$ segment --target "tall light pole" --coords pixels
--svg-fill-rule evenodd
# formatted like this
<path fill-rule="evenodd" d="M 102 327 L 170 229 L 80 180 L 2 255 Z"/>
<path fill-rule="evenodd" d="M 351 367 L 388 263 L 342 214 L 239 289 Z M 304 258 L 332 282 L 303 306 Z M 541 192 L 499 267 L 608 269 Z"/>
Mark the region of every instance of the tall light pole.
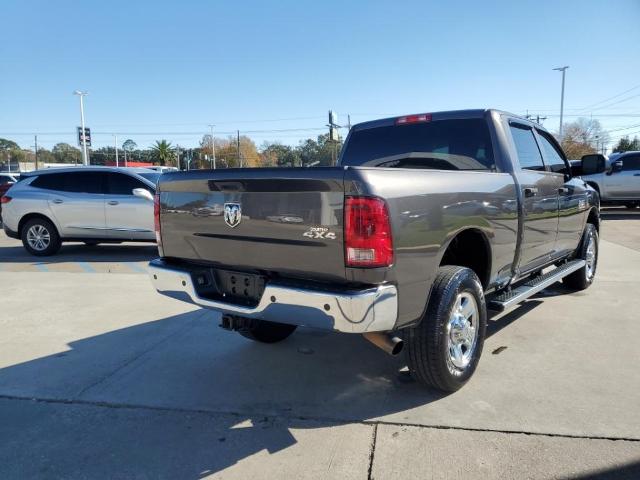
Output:
<path fill-rule="evenodd" d="M 83 97 L 89 93 L 78 90 L 74 90 L 74 95 L 78 95 L 80 98 L 81 127 L 82 137 L 82 144 L 83 150 L 82 148 L 83 163 L 85 166 L 88 165 L 88 159 L 86 142 L 85 127 L 84 113 L 83 102 Z"/>
<path fill-rule="evenodd" d="M 116 167 L 119 167 L 118 147 L 117 140 L 117 134 L 114 134 L 114 139 L 115 155 Z"/>
<path fill-rule="evenodd" d="M 215 125 L 211 124 L 209 125 L 211 132 L 211 139 L 212 145 L 211 147 L 212 151 L 212 155 L 213 169 L 216 169 L 216 162 L 215 149 L 214 130 Z"/>
<path fill-rule="evenodd" d="M 562 67 L 554 68 L 553 71 L 562 71 L 562 78 L 561 97 L 560 114 L 559 137 L 561 141 L 563 137 L 563 114 L 564 102 L 565 82 L 565 78 L 566 70 L 570 66 L 564 66 Z"/>

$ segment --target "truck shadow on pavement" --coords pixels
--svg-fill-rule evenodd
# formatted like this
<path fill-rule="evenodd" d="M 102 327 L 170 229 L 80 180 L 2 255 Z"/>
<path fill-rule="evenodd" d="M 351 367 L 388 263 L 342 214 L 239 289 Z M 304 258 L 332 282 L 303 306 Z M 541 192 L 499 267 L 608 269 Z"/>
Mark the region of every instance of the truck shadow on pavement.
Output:
<path fill-rule="evenodd" d="M 320 430 L 349 422 L 366 421 L 442 399 L 442 395 L 408 382 L 398 371 L 403 362 L 388 356 L 358 336 L 342 335 L 302 329 L 284 342 L 273 345 L 257 344 L 219 328 L 216 315 L 195 311 L 67 342 L 68 349 L 0 369 L 0 437 L 13 439 L 0 445 L 0 478 L 28 478 L 45 476 L 100 478 L 115 476 L 154 478 L 199 478 L 224 469 L 260 452 L 274 454 L 296 446 L 299 440 L 314 443 L 313 436 L 322 437 Z M 312 453 L 316 457 L 330 453 L 332 445 L 320 442 L 323 451 Z"/>
<path fill-rule="evenodd" d="M 280 462 L 290 462 L 300 451 L 287 456 L 288 448 L 301 449 L 315 461 L 330 463 L 331 444 L 326 437 L 349 443 L 349 439 L 339 438 L 340 425 L 372 421 L 391 414 L 401 424 L 404 411 L 441 400 L 445 395 L 422 387 L 401 372 L 404 357 L 390 358 L 360 337 L 302 329 L 284 342 L 273 345 L 258 344 L 218 328 L 217 315 L 201 311 L 191 312 L 112 331 L 66 343 L 69 349 L 0 369 L 0 438 L 12 440 L 0 445 L 0 478 L 33 478 L 53 476 L 64 478 L 101 478 L 118 476 L 141 478 L 201 478 L 234 466 L 244 468 L 253 461 L 253 474 L 247 471 L 243 478 L 253 477 L 265 456 L 283 454 Z M 490 323 L 488 335 L 494 335 L 542 302 L 534 301 Z M 333 435 L 325 432 L 335 426 Z M 272 471 L 287 472 L 287 467 Z"/>
<path fill-rule="evenodd" d="M 32 256 L 19 244 L 12 246 L 0 246 L 0 262 L 23 263 L 56 264 L 74 262 L 136 262 L 149 261 L 159 255 L 156 245 L 146 243 L 122 245 L 114 244 L 102 244 L 94 246 L 90 246 L 78 243 L 63 244 L 59 252 L 55 255 L 43 257 Z"/>

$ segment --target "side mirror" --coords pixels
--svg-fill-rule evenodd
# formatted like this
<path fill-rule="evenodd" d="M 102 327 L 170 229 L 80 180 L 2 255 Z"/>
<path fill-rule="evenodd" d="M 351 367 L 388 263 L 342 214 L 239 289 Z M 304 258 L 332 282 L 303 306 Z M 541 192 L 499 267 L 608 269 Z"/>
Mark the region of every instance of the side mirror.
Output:
<path fill-rule="evenodd" d="M 154 197 L 149 190 L 142 188 L 136 188 L 132 190 L 133 195 L 139 198 L 141 198 L 152 202 L 154 201 Z"/>
<path fill-rule="evenodd" d="M 581 159 L 582 175 L 588 175 L 602 173 L 606 170 L 606 159 L 604 155 L 598 154 L 590 154 L 588 155 L 584 155 Z"/>
<path fill-rule="evenodd" d="M 611 171 L 610 169 L 611 174 L 616 173 L 622 171 L 623 167 L 623 160 L 617 160 L 611 164 Z"/>

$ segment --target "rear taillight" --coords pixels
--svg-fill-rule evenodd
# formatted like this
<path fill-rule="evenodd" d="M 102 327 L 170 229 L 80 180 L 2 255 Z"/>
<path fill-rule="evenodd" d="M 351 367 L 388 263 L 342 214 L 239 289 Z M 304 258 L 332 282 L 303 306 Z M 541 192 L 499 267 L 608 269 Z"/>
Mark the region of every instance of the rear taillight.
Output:
<path fill-rule="evenodd" d="M 347 267 L 383 267 L 390 266 L 393 262 L 393 247 L 390 220 L 387 206 L 383 199 L 372 197 L 346 197 L 345 206 L 345 229 L 344 233 L 345 251 L 345 262 Z"/>
<path fill-rule="evenodd" d="M 159 252 L 160 256 L 164 256 L 163 255 L 161 236 L 160 213 L 160 195 L 157 191 L 154 197 L 154 226 L 156 239 Z"/>
<path fill-rule="evenodd" d="M 5 204 L 9 203 L 12 199 L 12 197 L 5 195 L 1 197 L 0 198 L 0 202 L 1 204 Z"/>

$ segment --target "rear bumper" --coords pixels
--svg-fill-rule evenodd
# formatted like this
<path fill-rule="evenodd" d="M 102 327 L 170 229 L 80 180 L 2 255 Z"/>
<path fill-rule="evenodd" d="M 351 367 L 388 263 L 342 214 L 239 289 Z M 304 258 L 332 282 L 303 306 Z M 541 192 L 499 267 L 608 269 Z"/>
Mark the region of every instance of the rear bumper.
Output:
<path fill-rule="evenodd" d="M 247 307 L 203 298 L 197 294 L 190 272 L 165 263 L 160 258 L 149 263 L 149 272 L 151 280 L 158 292 L 167 296 L 188 302 L 226 314 L 244 317 L 349 333 L 360 333 L 392 330 L 396 324 L 398 310 L 397 289 L 392 285 L 384 285 L 362 290 L 343 291 L 338 293 L 298 288 L 268 283 L 257 306 Z"/>
<path fill-rule="evenodd" d="M 16 239 L 20 239 L 18 232 L 11 230 L 3 221 L 3 229 L 6 235 L 11 238 Z"/>

